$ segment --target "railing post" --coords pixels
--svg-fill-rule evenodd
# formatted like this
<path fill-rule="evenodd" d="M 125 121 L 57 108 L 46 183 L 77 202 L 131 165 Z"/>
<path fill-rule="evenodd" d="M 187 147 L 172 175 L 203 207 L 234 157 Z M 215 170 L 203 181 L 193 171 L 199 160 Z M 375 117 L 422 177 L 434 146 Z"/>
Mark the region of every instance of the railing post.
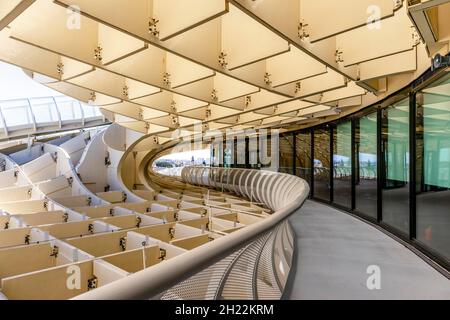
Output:
<path fill-rule="evenodd" d="M 3 115 L 2 108 L 0 104 L 0 116 L 2 124 L 3 125 L 6 138 L 10 137 L 9 136 L 9 133 L 7 127 L 5 119 Z"/>
<path fill-rule="evenodd" d="M 82 106 L 81 102 L 79 102 L 79 105 L 82 117 L 81 122 L 83 129 L 85 125 L 85 117 L 84 110 Z"/>
<path fill-rule="evenodd" d="M 62 129 L 62 121 L 61 114 L 59 110 L 57 102 L 55 97 L 52 97 L 52 99 L 54 103 L 58 118 L 59 128 L 60 129 Z"/>
<path fill-rule="evenodd" d="M 37 132 L 37 125 L 35 115 L 32 108 L 31 100 L 29 99 L 27 99 L 27 101 L 29 109 L 33 123 L 33 126 L 34 132 Z"/>

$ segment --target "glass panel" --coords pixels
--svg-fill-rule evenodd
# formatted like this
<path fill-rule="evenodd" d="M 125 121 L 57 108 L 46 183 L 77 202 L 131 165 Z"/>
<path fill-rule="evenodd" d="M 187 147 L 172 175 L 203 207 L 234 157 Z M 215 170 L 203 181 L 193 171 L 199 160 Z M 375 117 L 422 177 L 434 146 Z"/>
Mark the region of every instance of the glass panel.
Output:
<path fill-rule="evenodd" d="M 350 121 L 339 125 L 334 129 L 333 158 L 333 201 L 337 204 L 349 208 L 352 206 L 351 199 L 352 167 L 351 158 L 351 142 L 352 126 Z"/>
<path fill-rule="evenodd" d="M 330 131 L 327 127 L 327 129 L 318 129 L 314 130 L 314 197 L 321 200 L 330 201 L 330 135 Z"/>
<path fill-rule="evenodd" d="M 81 109 L 82 108 L 80 103 L 79 101 L 75 101 L 74 103 L 73 101 L 73 112 L 75 119 L 80 119 L 80 121 L 83 117 L 83 115 Z M 98 111 L 98 108 L 96 108 L 96 111 Z"/>
<path fill-rule="evenodd" d="M 222 142 L 217 142 L 213 141 L 211 144 L 211 162 L 213 165 L 214 166 L 219 167 L 223 167 L 224 163 L 223 161 L 224 157 L 224 146 Z"/>
<path fill-rule="evenodd" d="M 96 110 L 98 108 L 82 103 L 83 113 L 84 111 L 84 116 L 86 119 L 98 116 Z"/>
<path fill-rule="evenodd" d="M 13 101 L 2 102 L 1 106 L 4 119 L 7 127 L 10 127 L 28 125 L 32 124 L 32 117 L 30 112 L 29 105 L 27 100 L 11 100 Z"/>
<path fill-rule="evenodd" d="M 231 168 L 233 163 L 232 162 L 232 152 L 234 151 L 228 148 L 225 148 L 224 153 L 224 167 L 229 168 Z"/>
<path fill-rule="evenodd" d="M 417 173 L 417 183 L 416 187 L 417 195 L 417 239 L 438 252 L 450 261 L 450 84 L 442 84 L 425 90 L 417 95 L 417 155 L 416 159 Z"/>
<path fill-rule="evenodd" d="M 259 168 L 258 163 L 258 140 L 255 136 L 251 136 L 253 137 L 248 138 L 248 154 L 249 164 L 248 168 L 253 169 L 257 169 Z"/>
<path fill-rule="evenodd" d="M 100 113 L 100 108 L 98 107 L 94 107 L 94 112 L 95 116 L 99 117 L 103 116 L 101 112 Z"/>
<path fill-rule="evenodd" d="M 37 99 L 32 99 L 31 101 L 33 113 L 38 124 L 45 123 L 50 123 L 59 121 L 58 115 L 54 101 L 52 98 L 39 98 Z"/>
<path fill-rule="evenodd" d="M 363 213 L 373 218 L 377 218 L 377 113 L 373 113 L 361 118 L 356 121 L 355 134 L 356 171 L 355 184 L 355 207 L 356 211 Z"/>
<path fill-rule="evenodd" d="M 61 116 L 61 120 L 64 121 L 74 120 L 75 116 L 73 112 L 72 104 L 65 102 L 67 103 L 58 104 L 58 108 Z"/>
<path fill-rule="evenodd" d="M 279 161 L 279 167 L 280 165 L 279 171 L 284 173 L 293 174 L 294 174 L 293 170 L 294 166 L 293 161 L 294 163 L 293 142 L 293 134 L 290 134 L 286 135 L 280 136 L 280 141 L 279 148 L 280 152 Z"/>
<path fill-rule="evenodd" d="M 63 98 L 56 98 L 57 105 L 61 116 L 61 121 L 80 120 L 82 117 L 79 102 L 76 100 L 65 97 L 61 97 Z"/>
<path fill-rule="evenodd" d="M 308 184 L 311 184 L 311 132 L 301 133 L 297 134 L 296 139 L 297 139 L 296 143 L 296 147 L 297 169 L 296 175 L 302 178 L 308 182 Z"/>
<path fill-rule="evenodd" d="M 236 168 L 246 168 L 246 139 L 242 138 L 235 138 L 234 141 L 234 162 L 233 167 Z"/>
<path fill-rule="evenodd" d="M 271 136 L 263 137 L 265 136 L 259 136 L 258 141 L 258 167 L 263 168 L 267 168 L 271 167 L 272 163 L 271 153 L 272 147 L 272 145 Z"/>
<path fill-rule="evenodd" d="M 382 120 L 382 147 L 384 151 L 383 159 L 384 161 L 384 175 L 382 192 L 383 196 L 382 205 L 382 211 L 383 221 L 401 231 L 408 233 L 409 229 L 409 98 L 402 101 L 384 110 Z"/>
<path fill-rule="evenodd" d="M 171 153 L 163 156 L 157 159 L 153 164 L 153 170 L 163 175 L 174 176 L 181 176 L 182 169 L 188 166 L 209 166 L 210 162 L 210 149 L 204 149 L 200 150 L 196 150 L 176 153 Z"/>

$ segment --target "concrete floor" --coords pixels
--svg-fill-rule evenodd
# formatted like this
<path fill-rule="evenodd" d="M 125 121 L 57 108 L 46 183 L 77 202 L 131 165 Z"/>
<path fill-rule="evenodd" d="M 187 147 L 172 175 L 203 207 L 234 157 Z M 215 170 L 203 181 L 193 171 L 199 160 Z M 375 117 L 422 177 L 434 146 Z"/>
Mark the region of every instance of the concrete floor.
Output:
<path fill-rule="evenodd" d="M 296 265 L 292 270 L 291 284 L 287 292 L 287 299 L 337 299 L 341 300 L 358 299 L 450 299 L 450 281 L 434 269 L 411 251 L 385 234 L 370 225 L 351 216 L 327 206 L 311 201 L 307 201 L 301 210 L 290 219 L 297 236 L 297 250 Z M 370 276 L 367 272 L 367 268 L 372 265 L 379 266 L 381 273 L 381 290 L 369 290 L 366 283 Z"/>

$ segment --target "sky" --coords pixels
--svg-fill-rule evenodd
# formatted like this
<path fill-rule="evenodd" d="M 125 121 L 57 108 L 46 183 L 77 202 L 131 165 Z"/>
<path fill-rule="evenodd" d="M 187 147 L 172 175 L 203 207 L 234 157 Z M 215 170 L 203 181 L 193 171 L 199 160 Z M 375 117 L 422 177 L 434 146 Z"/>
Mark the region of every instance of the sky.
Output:
<path fill-rule="evenodd" d="M 24 73 L 21 68 L 5 63 L 0 61 L 0 100 L 7 100 L 25 98 L 43 97 L 52 96 L 59 96 L 61 94 L 42 85 L 33 80 Z"/>

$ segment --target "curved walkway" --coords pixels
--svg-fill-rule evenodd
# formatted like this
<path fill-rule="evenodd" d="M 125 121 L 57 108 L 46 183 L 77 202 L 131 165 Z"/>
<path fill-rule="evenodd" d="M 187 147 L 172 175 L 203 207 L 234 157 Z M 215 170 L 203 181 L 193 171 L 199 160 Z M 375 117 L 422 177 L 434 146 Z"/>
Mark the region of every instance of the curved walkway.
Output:
<path fill-rule="evenodd" d="M 432 299 L 450 299 L 450 281 L 407 248 L 367 223 L 330 207 L 311 201 L 307 201 L 301 210 L 292 216 L 290 220 L 297 236 L 297 255 L 291 278 L 292 283 L 287 292 L 287 299 Z M 381 290 L 368 290 L 367 281 L 370 276 L 367 272 L 368 266 L 379 266 Z"/>

